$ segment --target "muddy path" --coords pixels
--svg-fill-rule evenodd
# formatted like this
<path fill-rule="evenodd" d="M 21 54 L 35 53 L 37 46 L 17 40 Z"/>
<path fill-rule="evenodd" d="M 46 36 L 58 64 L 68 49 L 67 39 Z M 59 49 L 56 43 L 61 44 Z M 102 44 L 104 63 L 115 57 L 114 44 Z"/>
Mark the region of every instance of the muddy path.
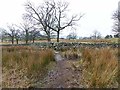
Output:
<path fill-rule="evenodd" d="M 81 82 L 81 69 L 79 68 L 80 69 L 75 69 L 75 67 L 73 67 L 73 63 L 79 62 L 77 61 L 71 60 L 67 60 L 63 58 L 62 57 L 59 52 L 55 52 L 55 56 L 56 64 L 53 70 L 52 70 L 48 72 L 47 77 L 45 77 L 41 83 L 42 83 L 41 85 L 37 85 L 37 87 L 48 88 L 74 88 L 72 87 L 78 88 L 82 88 L 82 86 L 80 82 Z"/>

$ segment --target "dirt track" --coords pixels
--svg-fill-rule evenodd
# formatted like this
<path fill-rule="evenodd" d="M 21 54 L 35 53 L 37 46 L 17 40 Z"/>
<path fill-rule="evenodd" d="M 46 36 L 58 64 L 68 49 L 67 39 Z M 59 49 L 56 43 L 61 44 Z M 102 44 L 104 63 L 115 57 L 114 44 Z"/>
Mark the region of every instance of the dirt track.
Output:
<path fill-rule="evenodd" d="M 71 88 L 75 87 L 78 88 L 82 88 L 82 86 L 80 82 L 81 82 L 81 70 L 79 69 L 75 69 L 75 67 L 73 67 L 73 63 L 75 63 L 79 61 L 66 60 L 61 57 L 59 53 L 57 53 L 56 56 L 56 64 L 54 69 L 50 71 L 49 72 L 46 78 L 45 77 L 43 81 L 42 82 L 42 86 L 40 87 L 47 88 Z M 36 86 L 39 87 L 39 86 L 40 85 Z"/>

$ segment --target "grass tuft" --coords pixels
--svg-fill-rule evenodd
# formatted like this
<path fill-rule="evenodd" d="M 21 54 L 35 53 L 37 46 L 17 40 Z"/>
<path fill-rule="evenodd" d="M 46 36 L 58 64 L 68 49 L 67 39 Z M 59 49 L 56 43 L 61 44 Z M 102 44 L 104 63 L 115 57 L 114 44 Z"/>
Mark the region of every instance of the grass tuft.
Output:
<path fill-rule="evenodd" d="M 2 50 L 2 59 L 3 65 L 2 63 L 3 71 L 3 87 L 13 87 L 15 88 L 20 87 L 21 82 L 25 84 L 26 84 L 27 88 L 29 85 L 27 85 L 31 82 L 36 80 L 36 76 L 38 80 L 38 78 L 42 78 L 42 76 L 44 76 L 46 70 L 46 66 L 51 62 L 54 61 L 54 54 L 52 50 L 51 49 L 47 49 L 43 50 L 42 49 L 22 46 L 17 46 L 13 47 L 12 46 L 8 47 L 3 47 Z M 23 73 L 22 81 L 20 81 L 16 78 Z M 17 74 L 11 73 L 15 71 L 15 72 Z M 26 77 L 29 79 L 24 79 L 24 77 Z M 10 77 L 11 77 L 11 79 L 7 79 Z M 7 75 L 9 76 L 4 76 Z M 15 83 L 18 82 L 20 83 Z M 12 84 L 7 84 L 10 83 Z M 12 70 L 14 71 L 11 71 Z M 25 72 L 22 72 L 23 71 Z M 12 78 L 13 77 L 15 78 Z M 25 82 L 22 82 L 23 81 Z M 27 82 L 29 83 L 26 83 Z"/>
<path fill-rule="evenodd" d="M 117 86 L 117 82 L 118 76 L 117 78 L 118 70 L 118 61 L 116 53 L 117 51 L 116 49 L 106 48 L 102 48 L 98 49 L 98 48 L 93 49 L 89 48 L 85 48 L 82 52 L 82 57 L 83 63 L 82 61 L 83 69 L 83 81 L 87 86 L 87 87 L 91 88 L 91 87 L 95 88 L 99 87 L 102 88 L 111 87 L 115 87 Z"/>

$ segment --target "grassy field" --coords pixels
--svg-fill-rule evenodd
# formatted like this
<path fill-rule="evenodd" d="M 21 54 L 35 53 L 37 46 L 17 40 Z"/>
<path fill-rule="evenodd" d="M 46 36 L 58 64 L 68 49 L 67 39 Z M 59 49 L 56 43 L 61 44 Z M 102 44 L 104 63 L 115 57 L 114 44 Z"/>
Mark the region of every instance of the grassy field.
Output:
<path fill-rule="evenodd" d="M 19 46 L 14 47 L 10 46 L 12 47 L 3 47 L 2 50 L 3 51 L 2 54 L 2 59 L 3 75 L 3 79 L 2 86 L 5 87 L 11 87 L 15 88 L 22 87 L 28 87 L 32 85 L 30 84 L 34 84 L 35 81 L 39 79 L 44 77 L 45 73 L 47 73 L 47 69 L 46 66 L 48 67 L 49 64 L 54 61 L 54 55 L 52 50 L 48 49 L 43 50 L 38 48 L 29 47 L 25 46 L 19 47 L 21 46 L 17 47 Z"/>
<path fill-rule="evenodd" d="M 95 87 L 99 88 L 97 87 L 103 88 L 110 87 L 108 88 L 113 87 L 117 87 L 118 85 L 117 80 L 118 82 L 118 56 L 117 58 L 118 54 L 118 53 L 117 49 L 112 49 L 108 47 L 108 48 L 95 49 L 85 48 L 82 53 L 82 58 L 83 74 L 83 81 L 87 86 L 88 87 Z"/>
<path fill-rule="evenodd" d="M 5 47 L 6 46 L 2 47 L 2 63 L 3 79 L 2 86 L 5 87 L 9 88 L 27 87 L 34 86 L 36 83 L 41 81 L 45 76 L 51 68 L 55 68 L 54 66 L 55 62 L 54 55 L 54 51 L 51 49 L 41 49 L 36 47 L 24 46 L 9 46 Z M 60 51 L 60 52 L 66 61 L 67 60 L 75 60 L 78 62 L 72 65 L 77 69 L 81 68 L 82 70 L 82 74 L 80 77 L 82 76 L 82 82 L 80 81 L 85 87 L 90 88 L 105 88 L 118 87 L 119 76 L 118 75 L 118 57 L 120 57 L 120 53 L 118 50 L 118 48 L 112 48 L 108 47 L 104 48 L 93 48 L 85 47 L 82 47 L 78 48 L 71 48 Z"/>
<path fill-rule="evenodd" d="M 87 48 L 73 49 L 65 51 L 62 52 L 62 55 L 66 58 L 70 60 L 78 59 L 79 61 L 78 63 L 73 66 L 77 68 L 79 68 L 77 69 L 82 68 L 82 83 L 85 87 L 90 88 L 107 88 L 118 87 L 118 83 L 119 79 L 118 74 L 118 56 L 120 56 L 120 53 L 118 53 L 118 49 L 108 47 L 106 48 L 89 48 L 85 47 Z"/>

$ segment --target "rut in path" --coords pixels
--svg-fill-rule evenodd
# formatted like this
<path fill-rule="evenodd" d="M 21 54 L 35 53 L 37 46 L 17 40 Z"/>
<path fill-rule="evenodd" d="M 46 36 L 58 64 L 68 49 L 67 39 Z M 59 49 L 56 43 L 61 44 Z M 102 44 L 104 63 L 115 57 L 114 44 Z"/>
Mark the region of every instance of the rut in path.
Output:
<path fill-rule="evenodd" d="M 57 52 L 56 54 L 55 52 L 56 65 L 53 71 L 52 69 L 48 74 L 46 78 L 44 78 L 43 82 L 43 86 L 41 87 L 46 88 L 72 88 L 70 87 L 82 88 L 82 86 L 80 82 L 81 80 L 81 70 L 75 70 L 72 65 L 73 62 L 77 62 L 75 61 L 69 60 L 65 60 L 65 59 L 61 57 L 61 55 Z"/>

